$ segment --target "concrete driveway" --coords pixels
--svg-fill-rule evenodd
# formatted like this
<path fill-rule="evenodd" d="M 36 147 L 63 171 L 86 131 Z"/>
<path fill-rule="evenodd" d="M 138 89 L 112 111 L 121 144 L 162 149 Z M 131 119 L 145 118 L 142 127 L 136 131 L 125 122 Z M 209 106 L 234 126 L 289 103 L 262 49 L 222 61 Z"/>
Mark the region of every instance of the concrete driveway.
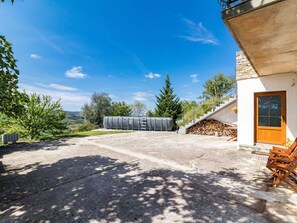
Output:
<path fill-rule="evenodd" d="M 81 138 L 62 139 L 57 141 L 15 145 L 0 150 L 0 222 L 269 222 L 273 221 L 278 222 L 296 220 L 296 212 L 290 207 L 294 204 L 285 196 L 267 190 L 266 181 L 269 175 L 265 168 L 266 156 L 254 154 L 249 151 L 237 151 L 235 142 L 227 142 L 225 138 L 218 138 L 206 136 L 182 135 L 174 133 L 154 132 L 133 132 L 133 133 Z M 286 208 L 282 209 L 275 206 L 275 202 Z"/>

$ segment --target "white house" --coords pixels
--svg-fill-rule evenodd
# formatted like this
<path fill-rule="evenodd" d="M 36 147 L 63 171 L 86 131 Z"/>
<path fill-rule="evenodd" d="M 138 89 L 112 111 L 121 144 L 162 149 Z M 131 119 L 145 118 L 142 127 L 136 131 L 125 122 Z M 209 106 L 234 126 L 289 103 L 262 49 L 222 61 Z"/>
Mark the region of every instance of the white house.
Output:
<path fill-rule="evenodd" d="M 252 0 L 236 1 L 232 0 L 232 5 L 226 5 L 227 8 L 222 13 L 223 20 L 237 42 L 242 51 L 237 53 L 236 57 L 237 63 L 237 67 L 236 71 L 238 87 L 238 143 L 240 147 L 249 146 L 253 146 L 258 143 L 283 145 L 287 139 L 294 140 L 297 136 L 297 15 L 297 0 Z"/>

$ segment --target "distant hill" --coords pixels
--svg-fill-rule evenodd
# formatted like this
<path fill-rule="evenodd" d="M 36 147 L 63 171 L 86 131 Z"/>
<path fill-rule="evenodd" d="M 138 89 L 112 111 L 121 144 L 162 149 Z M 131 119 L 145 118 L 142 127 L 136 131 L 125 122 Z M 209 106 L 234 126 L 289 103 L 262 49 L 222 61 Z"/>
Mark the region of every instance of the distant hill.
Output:
<path fill-rule="evenodd" d="M 82 116 L 80 111 L 65 111 L 67 115 L 66 116 L 65 121 L 68 125 L 83 124 L 84 120 L 83 116 Z"/>
<path fill-rule="evenodd" d="M 81 112 L 79 111 L 65 111 L 68 115 L 81 116 Z"/>

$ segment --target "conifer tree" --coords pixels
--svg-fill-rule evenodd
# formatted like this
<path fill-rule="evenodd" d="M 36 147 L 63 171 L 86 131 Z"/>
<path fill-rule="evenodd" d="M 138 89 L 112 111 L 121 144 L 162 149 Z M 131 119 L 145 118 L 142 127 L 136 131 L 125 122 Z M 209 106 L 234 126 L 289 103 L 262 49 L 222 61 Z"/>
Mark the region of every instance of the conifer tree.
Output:
<path fill-rule="evenodd" d="M 168 75 L 166 75 L 165 82 L 165 86 L 160 91 L 160 92 L 159 96 L 156 96 L 157 100 L 156 105 L 155 115 L 158 117 L 170 117 L 174 119 L 174 121 L 181 117 L 182 113 L 182 105 L 179 98 L 173 93 L 173 88 L 171 85 L 170 80 Z"/>

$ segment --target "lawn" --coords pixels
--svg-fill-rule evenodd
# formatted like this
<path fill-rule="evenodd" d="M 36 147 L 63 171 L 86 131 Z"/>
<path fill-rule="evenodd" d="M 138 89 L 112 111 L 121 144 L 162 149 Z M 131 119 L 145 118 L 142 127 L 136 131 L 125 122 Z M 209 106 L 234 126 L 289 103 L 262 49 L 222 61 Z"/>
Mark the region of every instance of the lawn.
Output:
<path fill-rule="evenodd" d="M 126 131 L 116 130 L 114 131 L 86 131 L 82 132 L 68 133 L 64 133 L 60 135 L 54 136 L 50 135 L 48 136 L 44 136 L 40 139 L 43 140 L 52 140 L 61 138 L 74 137 L 81 137 L 96 136 L 112 134 L 115 134 L 128 133 L 132 131 Z"/>
<path fill-rule="evenodd" d="M 53 140 L 62 138 L 79 137 L 97 136 L 104 135 L 112 135 L 114 134 L 129 133 L 133 131 L 115 130 L 113 131 L 85 131 L 81 132 L 65 133 L 58 135 L 55 136 L 51 135 L 44 135 L 39 139 L 42 140 Z M 22 138 L 17 142 L 30 142 L 26 139 Z M 0 146 L 2 146 L 4 145 L 0 137 Z M 34 141 L 36 141 L 35 139 Z M 38 139 L 37 141 L 39 141 Z"/>

